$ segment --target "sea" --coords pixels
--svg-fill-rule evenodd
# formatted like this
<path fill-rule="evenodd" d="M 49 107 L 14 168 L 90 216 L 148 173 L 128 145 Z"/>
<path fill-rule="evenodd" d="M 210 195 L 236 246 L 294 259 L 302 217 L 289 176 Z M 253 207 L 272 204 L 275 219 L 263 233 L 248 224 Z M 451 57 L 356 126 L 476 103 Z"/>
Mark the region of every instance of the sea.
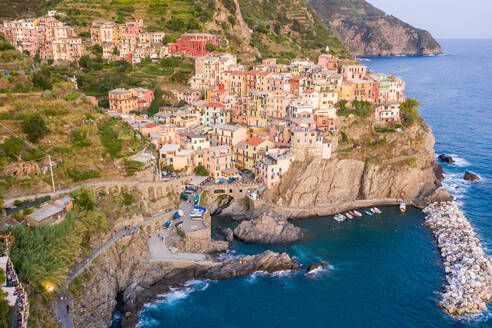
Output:
<path fill-rule="evenodd" d="M 305 240 L 285 245 L 263 246 L 236 242 L 226 256 L 230 257 L 258 253 L 268 249 L 294 255 L 305 268 L 310 263 L 322 261 L 329 263 L 327 268 L 306 276 L 305 271 L 270 274 L 256 273 L 251 276 L 220 281 L 189 281 L 184 288 L 176 289 L 165 295 L 159 301 L 146 305 L 140 314 L 139 328 L 160 327 L 228 327 L 235 328 L 270 327 L 492 327 L 492 307 L 483 313 L 458 319 L 445 315 L 438 306 L 445 279 L 444 269 L 435 240 L 429 230 L 423 224 L 425 215 L 420 211 L 411 207 L 404 215 L 395 207 L 381 207 L 383 214 L 337 223 L 330 217 L 315 217 L 294 221 L 306 234 Z M 454 195 L 481 239 L 486 252 L 491 253 L 492 245 L 492 128 L 492 40 L 439 40 L 444 50 L 445 55 L 414 57 L 364 58 L 362 62 L 375 72 L 389 73 L 405 79 L 407 96 L 418 99 L 421 103 L 420 112 L 432 129 L 436 139 L 436 154 L 445 153 L 455 157 L 455 164 L 443 164 L 446 178 L 444 184 Z M 214 217 L 213 227 L 234 227 L 237 223 L 227 218 Z M 464 182 L 463 175 L 466 170 L 476 173 L 482 180 L 477 183 Z"/>

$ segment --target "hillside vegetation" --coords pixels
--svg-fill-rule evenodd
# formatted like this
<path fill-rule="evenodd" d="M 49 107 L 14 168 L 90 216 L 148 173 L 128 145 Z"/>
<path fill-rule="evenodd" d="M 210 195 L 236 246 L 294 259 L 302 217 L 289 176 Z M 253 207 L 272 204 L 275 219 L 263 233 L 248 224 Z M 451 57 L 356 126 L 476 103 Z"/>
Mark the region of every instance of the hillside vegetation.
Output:
<path fill-rule="evenodd" d="M 199 31 L 215 33 L 228 40 L 231 51 L 238 54 L 243 61 L 250 62 L 263 57 L 276 57 L 282 59 L 287 59 L 299 56 L 314 56 L 327 46 L 335 53 L 344 56 L 349 56 L 344 46 L 322 23 L 316 15 L 303 0 L 266 0 L 262 1 L 248 0 L 99 0 L 67 0 L 47 2 L 42 6 L 35 5 L 33 8 L 43 7 L 37 13 L 44 13 L 49 8 L 67 14 L 59 19 L 71 25 L 77 27 L 77 31 L 86 34 L 93 20 L 111 20 L 120 23 L 143 18 L 146 31 L 164 31 L 168 34 L 166 41 L 172 42 L 182 33 L 190 31 Z M 23 4 L 10 9 L 19 17 L 26 14 L 24 1 L 16 1 Z M 7 18 L 12 16 L 0 13 L 1 17 Z M 35 10 L 30 10 L 26 12 L 32 15 Z M 35 0 L 36 5 L 41 0 Z"/>

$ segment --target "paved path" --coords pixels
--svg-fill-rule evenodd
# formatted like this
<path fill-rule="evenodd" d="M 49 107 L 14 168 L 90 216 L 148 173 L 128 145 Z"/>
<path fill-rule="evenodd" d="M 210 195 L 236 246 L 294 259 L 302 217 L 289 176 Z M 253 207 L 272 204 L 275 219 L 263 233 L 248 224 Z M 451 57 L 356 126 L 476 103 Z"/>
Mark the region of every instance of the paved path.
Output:
<path fill-rule="evenodd" d="M 117 241 L 123 237 L 132 235 L 132 233 L 125 229 L 120 229 L 122 230 L 117 231 L 111 239 L 92 252 L 90 256 L 82 263 L 68 276 L 67 281 L 67 286 L 78 276 L 89 267 L 93 260 L 97 258 L 101 253 L 113 245 Z M 161 219 L 172 214 L 174 212 L 170 210 L 156 213 L 150 217 L 146 220 L 140 223 L 135 226 L 136 230 L 135 234 L 139 232 L 140 227 Z"/>
<path fill-rule="evenodd" d="M 73 328 L 74 326 L 69 311 L 72 306 L 72 301 L 67 292 L 69 284 L 77 277 L 88 268 L 93 261 L 104 251 L 113 245 L 118 240 L 126 236 L 132 235 L 132 233 L 125 229 L 118 230 L 111 239 L 92 252 L 90 256 L 82 263 L 68 276 L 65 288 L 62 289 L 57 299 L 55 306 L 57 318 L 60 320 L 63 328 Z M 146 220 L 136 225 L 136 233 L 139 232 L 140 227 L 161 219 L 172 214 L 174 211 L 163 211 L 154 214 Z"/>
<path fill-rule="evenodd" d="M 166 241 L 168 240 L 169 236 L 169 229 L 161 229 L 152 235 L 148 240 L 149 251 L 150 251 L 153 261 L 181 261 L 205 263 L 213 263 L 212 259 L 208 255 L 204 254 L 192 253 L 171 253 L 171 252 L 166 245 Z M 162 236 L 164 239 L 163 241 Z"/>

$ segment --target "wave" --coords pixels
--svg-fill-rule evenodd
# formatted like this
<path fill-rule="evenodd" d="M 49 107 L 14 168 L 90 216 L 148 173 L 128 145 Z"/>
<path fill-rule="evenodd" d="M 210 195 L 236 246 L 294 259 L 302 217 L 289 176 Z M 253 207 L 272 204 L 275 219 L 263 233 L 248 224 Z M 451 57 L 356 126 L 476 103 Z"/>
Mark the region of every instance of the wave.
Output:
<path fill-rule="evenodd" d="M 323 273 L 327 273 L 335 270 L 335 268 L 333 265 L 327 264 L 329 265 L 325 268 L 321 267 L 316 268 L 316 269 L 306 273 L 305 276 L 306 277 L 312 278 L 316 278 L 323 274 Z"/>
<path fill-rule="evenodd" d="M 460 157 L 459 155 L 455 154 L 450 154 L 450 156 L 454 159 L 455 163 L 452 163 L 455 165 L 459 167 L 466 167 L 471 165 L 471 163 L 465 159 Z"/>
<path fill-rule="evenodd" d="M 453 319 L 459 322 L 462 322 L 473 325 L 482 322 L 486 322 L 492 319 L 492 310 L 489 305 L 488 309 L 475 314 L 466 314 L 455 318 Z"/>
<path fill-rule="evenodd" d="M 471 182 L 465 181 L 463 178 L 463 173 L 457 173 L 447 172 L 444 174 L 445 178 L 442 182 L 443 187 L 444 187 L 458 200 L 462 198 L 466 194 L 468 190 L 471 185 Z"/>
<path fill-rule="evenodd" d="M 228 249 L 225 253 L 221 253 L 217 255 L 217 260 L 221 262 L 222 262 L 228 259 L 236 259 L 246 256 L 243 254 L 236 254 L 236 251 L 234 250 L 230 250 Z"/>
<path fill-rule="evenodd" d="M 160 325 L 160 323 L 156 320 L 149 316 L 143 317 L 139 316 L 139 321 L 135 327 L 135 328 L 139 328 L 146 327 L 144 328 L 153 327 L 159 327 Z"/>
<path fill-rule="evenodd" d="M 278 271 L 271 273 L 264 271 L 258 270 L 260 271 L 256 271 L 250 275 L 246 278 L 246 282 L 252 284 L 250 283 L 255 283 L 259 277 L 286 277 L 291 276 L 295 273 L 294 272 L 290 270 L 286 270 Z"/>

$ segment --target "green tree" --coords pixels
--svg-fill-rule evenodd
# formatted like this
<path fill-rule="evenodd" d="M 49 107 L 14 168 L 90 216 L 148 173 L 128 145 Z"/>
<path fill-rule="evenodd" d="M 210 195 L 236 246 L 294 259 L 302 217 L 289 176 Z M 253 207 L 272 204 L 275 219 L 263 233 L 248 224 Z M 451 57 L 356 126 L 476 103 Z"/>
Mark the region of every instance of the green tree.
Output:
<path fill-rule="evenodd" d="M 32 81 L 33 87 L 35 87 L 39 88 L 43 90 L 49 90 L 53 88 L 51 73 L 49 69 L 45 68 L 41 69 L 43 70 L 39 70 L 33 73 L 32 77 Z"/>
<path fill-rule="evenodd" d="M 188 104 L 185 100 L 180 100 L 177 105 L 177 107 L 182 107 Z"/>
<path fill-rule="evenodd" d="M 96 204 L 95 195 L 95 193 L 93 189 L 89 188 L 89 187 L 84 186 L 76 190 L 71 193 L 71 196 L 74 200 L 75 205 L 81 210 L 90 211 L 94 209 Z"/>
<path fill-rule="evenodd" d="M 209 176 L 209 172 L 208 171 L 204 166 L 200 164 L 200 165 L 197 166 L 194 171 L 195 173 L 196 174 L 200 176 Z"/>
<path fill-rule="evenodd" d="M 206 49 L 208 52 L 212 52 L 216 51 L 218 47 L 211 43 L 207 43 L 206 45 Z"/>
<path fill-rule="evenodd" d="M 113 55 L 119 56 L 120 54 L 120 52 L 117 47 L 114 47 L 113 50 Z"/>
<path fill-rule="evenodd" d="M 92 48 L 92 53 L 97 56 L 101 56 L 103 53 L 103 49 L 101 45 L 97 44 L 95 44 Z"/>
<path fill-rule="evenodd" d="M 354 101 L 353 104 L 353 106 L 357 115 L 361 117 L 368 117 L 372 112 L 372 108 L 371 104 L 367 101 Z"/>
<path fill-rule="evenodd" d="M 419 101 L 415 99 L 409 98 L 406 101 L 400 104 L 400 111 L 402 116 L 402 120 L 403 126 L 407 127 L 413 125 L 415 121 L 419 119 L 419 115 L 418 108 L 420 105 Z"/>
<path fill-rule="evenodd" d="M 49 130 L 44 119 L 40 115 L 36 113 L 37 114 L 32 114 L 25 117 L 23 121 L 21 126 L 23 132 L 27 134 L 27 138 L 29 141 L 34 143 L 49 133 Z"/>
<path fill-rule="evenodd" d="M 24 144 L 23 140 L 17 137 L 13 136 L 7 138 L 4 143 L 3 146 L 3 150 L 6 156 L 13 158 L 14 158 L 21 153 L 24 149 Z"/>

